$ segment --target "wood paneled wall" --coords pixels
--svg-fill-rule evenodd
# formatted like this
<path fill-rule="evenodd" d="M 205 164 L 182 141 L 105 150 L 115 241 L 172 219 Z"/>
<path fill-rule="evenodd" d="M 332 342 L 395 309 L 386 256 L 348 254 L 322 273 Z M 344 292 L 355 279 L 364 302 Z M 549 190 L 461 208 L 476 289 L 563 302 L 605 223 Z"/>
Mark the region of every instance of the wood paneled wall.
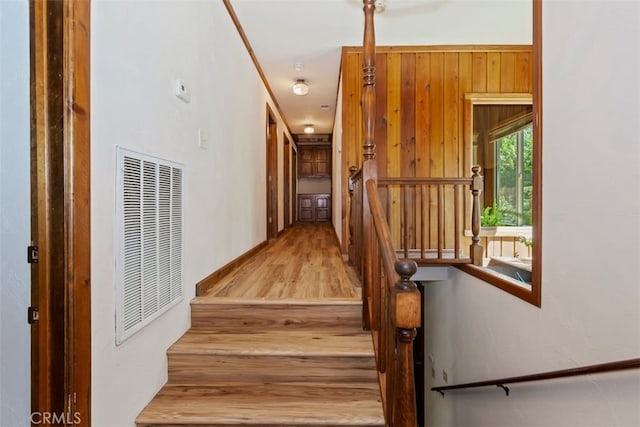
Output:
<path fill-rule="evenodd" d="M 414 176 L 471 176 L 471 147 L 464 147 L 463 128 L 463 102 L 465 93 L 531 93 L 533 83 L 532 46 L 503 46 L 378 47 L 376 57 L 376 116 L 375 139 L 379 176 Z M 362 55 L 360 47 L 344 47 L 342 54 L 343 95 L 342 178 L 346 184 L 349 174 L 349 167 L 362 165 L 362 114 L 360 106 L 362 87 Z M 349 197 L 345 184 L 342 197 L 343 209 L 343 252 L 348 244 L 348 227 Z"/>

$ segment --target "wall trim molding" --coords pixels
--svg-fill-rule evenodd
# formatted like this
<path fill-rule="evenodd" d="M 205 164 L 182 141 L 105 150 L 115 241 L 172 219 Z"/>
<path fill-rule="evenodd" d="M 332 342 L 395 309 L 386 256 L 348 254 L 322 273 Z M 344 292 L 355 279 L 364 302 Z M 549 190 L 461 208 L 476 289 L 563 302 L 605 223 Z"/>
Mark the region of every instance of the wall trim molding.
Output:
<path fill-rule="evenodd" d="M 267 246 L 269 242 L 265 240 L 246 252 L 209 275 L 196 284 L 196 296 L 202 296 L 212 289 L 214 285 L 236 268 L 243 264 Z"/>

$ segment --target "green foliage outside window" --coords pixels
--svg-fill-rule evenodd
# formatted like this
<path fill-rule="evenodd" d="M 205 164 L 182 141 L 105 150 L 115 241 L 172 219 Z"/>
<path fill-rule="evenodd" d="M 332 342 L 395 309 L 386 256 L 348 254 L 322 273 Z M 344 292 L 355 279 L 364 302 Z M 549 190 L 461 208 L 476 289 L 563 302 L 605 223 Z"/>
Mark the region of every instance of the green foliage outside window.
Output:
<path fill-rule="evenodd" d="M 533 134 L 531 124 L 515 132 L 496 140 L 496 158 L 497 162 L 496 177 L 496 200 L 493 207 L 484 209 L 492 209 L 488 212 L 495 217 L 500 213 L 499 223 L 494 225 L 531 225 L 532 211 L 532 176 L 533 154 Z"/>

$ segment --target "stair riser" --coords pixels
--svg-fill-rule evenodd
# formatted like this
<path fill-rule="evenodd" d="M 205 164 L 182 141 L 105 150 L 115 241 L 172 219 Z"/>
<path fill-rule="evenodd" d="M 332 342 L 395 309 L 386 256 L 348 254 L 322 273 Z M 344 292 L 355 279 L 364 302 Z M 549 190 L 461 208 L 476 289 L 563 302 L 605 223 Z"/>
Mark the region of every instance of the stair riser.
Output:
<path fill-rule="evenodd" d="M 266 427 L 308 427 L 312 426 L 323 427 L 335 427 L 335 424 L 324 424 L 316 423 L 312 425 L 308 424 L 285 424 L 281 423 L 275 424 L 265 424 L 259 421 L 256 423 L 245 422 L 241 424 L 200 424 L 202 423 L 192 424 L 143 424 L 137 423 L 136 427 L 184 427 L 190 425 L 201 427 L 237 427 L 241 425 L 243 426 Z M 384 427 L 384 424 L 345 424 L 341 423 L 339 427 Z"/>
<path fill-rule="evenodd" d="M 235 330 L 245 328 L 253 331 L 286 328 L 337 330 L 349 330 L 360 329 L 362 325 L 362 315 L 360 306 L 355 305 L 319 306 L 312 307 L 301 305 L 247 305 L 196 304 L 192 306 L 192 328 L 196 329 Z"/>
<path fill-rule="evenodd" d="M 203 384 L 233 381 L 238 382 L 242 381 L 271 383 L 326 382 L 353 383 L 376 382 L 374 357 L 360 356 L 257 356 L 235 355 L 206 355 L 172 354 L 169 358 L 169 384 Z"/>

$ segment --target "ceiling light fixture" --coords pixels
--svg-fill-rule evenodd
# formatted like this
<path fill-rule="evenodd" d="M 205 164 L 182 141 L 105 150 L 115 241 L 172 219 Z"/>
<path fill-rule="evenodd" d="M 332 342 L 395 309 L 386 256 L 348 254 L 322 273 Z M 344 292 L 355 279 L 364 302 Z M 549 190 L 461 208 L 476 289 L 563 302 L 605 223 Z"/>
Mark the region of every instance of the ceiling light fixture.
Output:
<path fill-rule="evenodd" d="M 302 79 L 298 79 L 294 85 L 293 86 L 293 93 L 296 95 L 302 96 L 307 94 L 309 92 L 309 88 L 306 82 Z"/>
<path fill-rule="evenodd" d="M 304 128 L 304 133 L 307 134 L 311 134 L 315 132 L 314 126 L 310 124 L 306 124 Z"/>

